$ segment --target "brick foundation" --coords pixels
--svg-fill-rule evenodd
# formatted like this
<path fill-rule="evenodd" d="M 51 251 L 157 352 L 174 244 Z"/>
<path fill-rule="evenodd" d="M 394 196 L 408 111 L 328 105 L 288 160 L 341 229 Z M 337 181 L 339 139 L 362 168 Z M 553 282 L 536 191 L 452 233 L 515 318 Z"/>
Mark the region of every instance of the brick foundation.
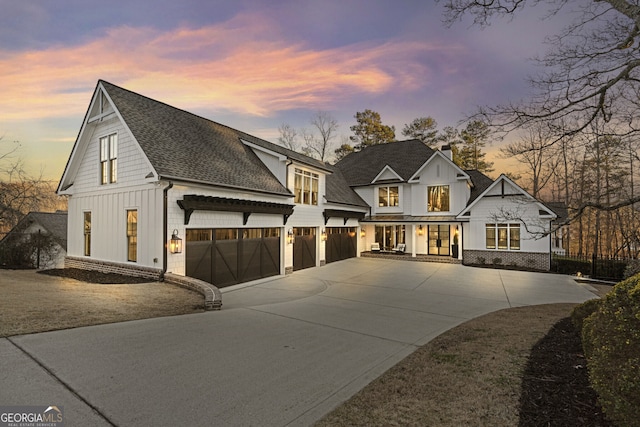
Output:
<path fill-rule="evenodd" d="M 463 250 L 463 264 L 468 265 L 490 265 L 516 267 L 527 269 L 546 271 L 550 271 L 550 257 L 548 253 L 521 252 L 517 251 L 501 251 L 479 250 Z"/>
<path fill-rule="evenodd" d="M 137 266 L 130 264 L 123 264 L 111 262 L 95 260 L 87 258 L 79 258 L 68 256 L 65 259 L 65 268 L 74 268 L 97 271 L 105 273 L 110 273 L 121 274 L 130 276 L 146 278 L 158 281 L 162 279 L 162 270 L 160 269 Z"/>

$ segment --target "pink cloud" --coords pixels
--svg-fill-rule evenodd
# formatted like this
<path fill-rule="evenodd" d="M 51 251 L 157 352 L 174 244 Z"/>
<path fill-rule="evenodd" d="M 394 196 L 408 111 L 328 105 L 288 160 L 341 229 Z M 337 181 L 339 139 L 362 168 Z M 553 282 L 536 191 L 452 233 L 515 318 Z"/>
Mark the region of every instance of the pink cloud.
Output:
<path fill-rule="evenodd" d="M 61 46 L 45 50 L 12 53 L 0 51 L 0 79 L 3 83 L 0 99 L 0 117 L 5 121 L 83 115 L 87 105 L 87 94 L 101 78 L 186 109 L 222 109 L 247 114 L 266 116 L 278 111 L 296 108 L 328 109 L 337 102 L 362 94 L 377 94 L 415 90 L 428 85 L 432 74 L 423 60 L 427 56 L 455 55 L 451 47 L 444 48 L 424 42 L 391 41 L 379 44 L 364 43 L 323 50 L 309 48 L 302 43 L 289 43 L 280 39 L 276 27 L 259 16 L 241 15 L 222 24 L 199 28 L 179 28 L 165 32 L 149 28 L 120 27 L 111 29 L 99 38 L 73 46 Z"/>

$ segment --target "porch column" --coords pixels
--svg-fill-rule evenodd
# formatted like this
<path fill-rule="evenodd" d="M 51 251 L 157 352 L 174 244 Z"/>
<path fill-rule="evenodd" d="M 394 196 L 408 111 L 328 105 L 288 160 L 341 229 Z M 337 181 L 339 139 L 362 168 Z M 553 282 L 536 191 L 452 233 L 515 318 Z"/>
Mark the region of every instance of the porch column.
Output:
<path fill-rule="evenodd" d="M 417 236 L 416 225 L 412 222 L 411 229 L 412 237 L 411 242 L 412 240 L 411 251 L 411 255 L 412 257 L 416 257 L 416 244 Z"/>

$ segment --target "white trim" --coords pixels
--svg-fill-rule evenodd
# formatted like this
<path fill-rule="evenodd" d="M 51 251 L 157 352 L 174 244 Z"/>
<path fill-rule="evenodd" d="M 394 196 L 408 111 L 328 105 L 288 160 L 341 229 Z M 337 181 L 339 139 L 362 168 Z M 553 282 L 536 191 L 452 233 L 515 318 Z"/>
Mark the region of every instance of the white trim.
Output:
<path fill-rule="evenodd" d="M 469 205 L 458 214 L 456 218 L 459 219 L 465 219 L 460 217 L 470 210 L 493 189 L 497 186 L 499 182 L 505 181 L 511 185 L 523 196 L 537 205 L 539 209 L 548 212 L 548 215 L 540 215 L 545 218 L 556 219 L 557 215 L 553 211 L 537 200 L 513 181 L 504 174 L 502 174 Z M 504 197 L 511 197 L 515 195 L 507 195 Z"/>
<path fill-rule="evenodd" d="M 440 151 L 435 151 L 433 155 L 410 177 L 408 181 L 410 183 L 415 182 L 419 182 L 419 178 L 422 172 L 436 156 L 438 156 L 443 159 L 456 169 L 457 169 L 458 173 L 457 180 L 464 179 L 470 180 L 470 176 L 450 159 Z"/>
<path fill-rule="evenodd" d="M 397 172 L 395 172 L 389 165 L 385 165 L 385 166 L 376 176 L 371 182 L 371 184 L 375 184 L 378 180 L 386 171 L 390 171 L 398 180 L 404 182 L 404 181 Z"/>
<path fill-rule="evenodd" d="M 241 138 L 240 141 L 245 145 L 251 148 L 262 152 L 273 156 L 278 158 L 279 161 L 285 161 L 289 158 L 288 157 L 284 155 L 268 149 L 264 147 L 258 145 L 247 141 Z"/>

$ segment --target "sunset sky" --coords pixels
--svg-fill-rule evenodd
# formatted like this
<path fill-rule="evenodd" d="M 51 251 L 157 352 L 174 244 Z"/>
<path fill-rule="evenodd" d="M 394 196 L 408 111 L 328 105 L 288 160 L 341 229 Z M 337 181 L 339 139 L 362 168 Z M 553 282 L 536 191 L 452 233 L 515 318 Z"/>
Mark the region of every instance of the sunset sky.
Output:
<path fill-rule="evenodd" d="M 18 140 L 27 167 L 36 174 L 42 169 L 46 178 L 59 181 L 98 79 L 101 79 L 276 143 L 280 123 L 310 128 L 309 121 L 315 111 L 329 111 L 340 123 L 339 134 L 349 136 L 355 113 L 369 108 L 380 113 L 384 124 L 395 125 L 398 140 L 405 124 L 420 116 L 433 116 L 441 127 L 456 124 L 478 105 L 493 105 L 522 99 L 528 94 L 527 76 L 539 72 L 528 59 L 545 52 L 544 38 L 566 24 L 561 17 L 543 20 L 545 8 L 531 9 L 513 21 L 499 21 L 483 31 L 464 21 L 447 29 L 442 23 L 443 5 L 424 0 L 408 1 L 325 0 L 321 1 L 240 0 L 236 1 L 193 0 L 102 1 L 86 0 L 0 0 L 0 135 L 3 139 L 0 149 Z M 492 155 L 500 147 L 497 143 L 486 149 Z"/>

